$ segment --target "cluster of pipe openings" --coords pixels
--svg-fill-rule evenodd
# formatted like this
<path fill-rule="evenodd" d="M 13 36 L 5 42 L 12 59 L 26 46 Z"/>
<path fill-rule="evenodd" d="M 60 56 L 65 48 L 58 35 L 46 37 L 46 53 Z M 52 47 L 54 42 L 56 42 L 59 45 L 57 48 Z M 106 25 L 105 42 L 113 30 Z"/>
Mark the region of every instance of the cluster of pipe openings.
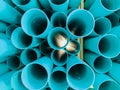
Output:
<path fill-rule="evenodd" d="M 83 0 L 0 0 L 0 70 L 0 90 L 87 90 L 91 87 L 95 90 L 120 90 L 120 29 L 120 0 L 84 0 L 84 9 L 78 9 L 82 1 Z M 84 60 L 77 57 L 77 54 L 80 53 L 81 49 L 84 49 Z M 78 40 L 80 38 L 84 38 L 84 46 L 81 46 Z"/>

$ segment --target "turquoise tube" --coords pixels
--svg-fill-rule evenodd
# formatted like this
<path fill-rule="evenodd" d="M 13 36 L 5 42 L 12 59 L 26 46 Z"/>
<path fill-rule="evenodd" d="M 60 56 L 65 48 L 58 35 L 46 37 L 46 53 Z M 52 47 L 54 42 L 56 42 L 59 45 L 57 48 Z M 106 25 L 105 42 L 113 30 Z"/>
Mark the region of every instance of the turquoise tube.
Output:
<path fill-rule="evenodd" d="M 21 68 L 23 65 L 21 62 L 19 57 L 14 55 L 15 56 L 11 56 L 7 58 L 6 63 L 7 64 L 9 69 L 13 70 L 17 70 Z"/>
<path fill-rule="evenodd" d="M 50 56 L 50 54 L 51 54 L 53 50 L 49 45 L 47 41 L 48 40 L 44 40 L 40 45 L 39 48 L 42 54 L 46 56 Z"/>
<path fill-rule="evenodd" d="M 18 71 L 17 71 L 12 75 L 11 80 L 11 87 L 15 90 L 28 90 L 23 84 L 21 79 L 21 75 L 22 71 L 20 70 Z"/>
<path fill-rule="evenodd" d="M 56 66 L 62 66 L 66 64 L 68 60 L 67 61 L 68 57 L 68 54 L 63 50 L 54 50 L 51 54 L 51 59 Z"/>
<path fill-rule="evenodd" d="M 0 72 L 0 76 L 8 72 L 9 70 L 8 66 L 6 66 L 8 65 L 4 63 L 0 63 L 0 68 L 1 68 Z"/>
<path fill-rule="evenodd" d="M 27 49 L 23 50 L 20 56 L 20 59 L 23 64 L 26 65 L 36 60 L 41 57 L 41 53 L 39 49 L 35 48 L 30 48 L 32 49 Z"/>
<path fill-rule="evenodd" d="M 7 38 L 9 38 L 10 40 L 12 32 L 18 27 L 17 25 L 13 24 L 11 25 L 10 25 L 4 30 L 6 30 L 5 34 L 6 33 Z"/>
<path fill-rule="evenodd" d="M 4 57 L 13 55 L 19 53 L 19 50 L 13 46 L 13 45 L 9 39 L 7 39 L 6 35 L 2 33 L 0 33 L 0 51 L 1 49 L 0 53 L 0 57 Z"/>
<path fill-rule="evenodd" d="M 52 29 L 47 38 L 48 43 L 51 48 L 58 50 L 65 48 L 68 43 L 70 39 L 68 32 L 63 28 L 59 27 L 56 27 Z"/>
<path fill-rule="evenodd" d="M 119 67 L 120 69 L 120 64 L 118 63 L 113 62 L 112 65 L 112 67 L 108 73 L 109 76 L 111 77 L 120 84 L 120 75 L 119 72 L 120 74 Z"/>
<path fill-rule="evenodd" d="M 25 33 L 31 36 L 41 38 L 45 38 L 48 34 L 50 30 L 51 32 L 51 26 L 49 22 L 49 20 L 47 16 L 42 10 L 33 8 L 34 9 L 31 9 L 26 12 L 25 13 L 22 17 L 21 24 L 23 29 Z"/>
<path fill-rule="evenodd" d="M 115 13 L 113 13 L 107 16 L 107 18 L 111 21 L 112 27 L 118 26 L 119 24 L 119 16 Z"/>
<path fill-rule="evenodd" d="M 117 27 L 113 27 L 110 33 L 116 35 L 119 39 L 120 37 L 120 26 L 115 26 Z"/>
<path fill-rule="evenodd" d="M 61 12 L 55 12 L 51 17 L 50 22 L 51 20 L 52 27 L 63 27 L 63 29 L 66 25 L 67 15 L 65 13 Z"/>
<path fill-rule="evenodd" d="M 34 62 L 31 63 L 26 66 L 25 67 L 22 71 L 22 73 L 21 78 L 24 85 L 26 87 L 30 90 L 39 90 L 44 88 L 44 86 L 45 88 L 50 78 L 51 73 L 53 66 L 52 62 L 49 57 L 45 57 L 47 56 L 43 57 L 39 59 Z"/>
<path fill-rule="evenodd" d="M 12 0 L 13 3 L 24 11 L 26 11 L 33 8 L 40 8 L 40 6 L 37 1 L 38 0 Z"/>
<path fill-rule="evenodd" d="M 38 1 L 40 4 L 42 8 L 46 9 L 47 7 L 47 9 L 50 8 L 50 4 L 48 0 L 38 0 Z"/>
<path fill-rule="evenodd" d="M 6 73 L 1 76 L 0 77 L 0 89 L 3 90 L 11 90 L 12 89 L 10 81 L 11 81 L 11 79 L 12 75 L 16 72 L 14 71 L 10 71 Z"/>
<path fill-rule="evenodd" d="M 52 72 L 50 79 L 48 83 L 50 88 L 52 89 L 50 90 L 67 90 L 68 86 L 68 85 L 66 77 L 66 71 L 64 67 L 55 67 Z"/>
<path fill-rule="evenodd" d="M 73 11 L 77 9 L 75 8 L 70 8 L 65 12 L 67 15 L 67 16 Z"/>
<path fill-rule="evenodd" d="M 80 44 L 77 40 L 71 40 L 67 45 L 65 49 L 68 54 L 71 55 L 75 55 L 79 53 L 80 51 L 80 47 L 81 49 Z"/>
<path fill-rule="evenodd" d="M 106 34 L 106 35 L 95 37 L 85 39 L 84 44 L 84 48 L 97 54 L 99 54 L 104 57 L 108 58 L 112 58 L 117 56 L 120 52 L 120 40 L 116 35 L 112 34 Z"/>
<path fill-rule="evenodd" d="M 6 29 L 8 25 L 7 23 L 0 21 L 0 32 L 5 32 Z"/>
<path fill-rule="evenodd" d="M 83 61 L 76 56 L 70 56 L 68 59 L 67 67 L 66 71 L 67 70 L 66 72 L 68 84 L 71 85 L 69 86 L 76 90 L 87 90 L 94 82 L 95 77 L 94 72 L 90 67 L 91 66 L 89 66 Z"/>
<path fill-rule="evenodd" d="M 96 0 L 85 0 L 84 3 L 84 8 L 88 10 L 89 10 L 92 5 L 95 1 Z"/>
<path fill-rule="evenodd" d="M 20 8 L 17 6 L 13 7 L 22 14 L 26 13 L 24 12 L 26 11 L 24 11 Z"/>
<path fill-rule="evenodd" d="M 0 63 L 4 63 L 5 60 L 6 62 L 7 57 L 8 56 L 0 56 Z"/>
<path fill-rule="evenodd" d="M 20 27 L 16 28 L 12 33 L 11 37 L 11 41 L 14 46 L 19 49 L 31 48 L 37 46 L 38 46 L 41 41 L 41 40 L 38 39 L 34 37 L 32 37 L 23 32 L 23 29 Z"/>
<path fill-rule="evenodd" d="M 4 1 L 2 0 L 0 0 L 0 5 L 1 3 L 0 8 L 0 20 L 11 24 L 20 24 L 21 17 L 22 15 L 15 9 Z M 14 13 L 14 14 L 13 15 L 13 13 Z"/>
<path fill-rule="evenodd" d="M 69 0 L 48 0 L 52 9 L 55 11 L 63 12 L 67 11 L 69 2 Z"/>
<path fill-rule="evenodd" d="M 96 72 L 95 76 L 96 76 L 94 84 L 93 83 L 94 90 L 119 90 L 120 89 L 120 85 L 118 85 L 118 83 L 108 76 L 104 74 L 97 74 Z"/>
<path fill-rule="evenodd" d="M 111 69 L 112 65 L 112 60 L 108 58 L 106 58 L 97 54 L 91 52 L 85 51 L 84 56 L 85 61 L 98 73 L 106 73 Z"/>
<path fill-rule="evenodd" d="M 71 8 L 76 8 L 77 9 L 80 5 L 82 0 L 69 0 L 69 5 L 67 5 Z"/>
<path fill-rule="evenodd" d="M 110 1 L 106 0 L 95 0 L 95 1 L 92 5 L 89 10 L 93 15 L 95 18 L 102 17 L 102 16 L 106 16 L 118 10 L 119 8 L 120 10 L 120 3 L 119 5 L 120 1 L 120 0 L 108 0 Z"/>
<path fill-rule="evenodd" d="M 71 37 L 71 38 L 75 39 L 85 37 L 89 35 L 91 32 L 92 34 L 93 28 L 94 30 L 95 21 L 93 16 L 89 11 L 81 9 L 77 9 L 73 11 L 72 11 L 67 18 L 66 27 L 67 30 Z M 90 22 L 92 23 L 89 23 Z"/>
<path fill-rule="evenodd" d="M 95 20 L 95 26 L 93 32 L 89 35 L 92 36 L 104 35 L 110 32 L 112 27 L 111 21 L 107 18 L 106 17 L 102 17 Z"/>

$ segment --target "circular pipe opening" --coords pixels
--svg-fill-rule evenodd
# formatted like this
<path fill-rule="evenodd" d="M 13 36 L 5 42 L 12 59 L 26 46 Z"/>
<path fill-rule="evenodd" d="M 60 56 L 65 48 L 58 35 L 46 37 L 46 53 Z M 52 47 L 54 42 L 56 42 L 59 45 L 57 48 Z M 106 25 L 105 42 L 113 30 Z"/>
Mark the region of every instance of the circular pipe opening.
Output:
<path fill-rule="evenodd" d="M 26 75 L 26 77 L 24 77 L 26 81 L 26 82 L 29 86 L 29 88 L 33 89 L 31 90 L 35 89 L 39 89 L 43 88 L 46 84 L 47 83 L 48 75 L 46 69 L 42 66 L 38 64 L 33 64 L 29 65 L 26 69 L 27 69 L 26 72 L 24 72 Z M 30 82 L 33 81 L 35 82 Z"/>
<path fill-rule="evenodd" d="M 20 59 L 16 56 L 10 56 L 12 57 L 8 57 L 7 62 L 8 67 L 13 70 L 16 69 L 18 69 L 21 63 L 20 64 Z"/>
<path fill-rule="evenodd" d="M 55 50 L 53 53 L 52 59 L 53 57 L 53 63 L 54 61 L 55 65 L 64 65 L 66 63 L 67 59 L 67 53 L 65 51 L 61 50 Z"/>
<path fill-rule="evenodd" d="M 112 65 L 111 59 L 105 58 L 101 56 L 100 56 L 96 58 L 94 63 L 94 67 L 96 71 L 96 72 L 101 73 L 105 73 L 109 71 Z"/>

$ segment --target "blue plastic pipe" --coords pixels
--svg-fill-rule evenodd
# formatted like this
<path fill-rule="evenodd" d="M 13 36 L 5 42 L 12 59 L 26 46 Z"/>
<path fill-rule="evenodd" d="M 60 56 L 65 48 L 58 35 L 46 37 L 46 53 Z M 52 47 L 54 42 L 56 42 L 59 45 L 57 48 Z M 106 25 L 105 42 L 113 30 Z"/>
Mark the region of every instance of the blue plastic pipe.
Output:
<path fill-rule="evenodd" d="M 104 35 L 110 32 L 112 27 L 111 21 L 107 18 L 106 17 L 102 17 L 95 20 L 95 26 L 93 32 L 89 35 L 92 36 Z"/>
<path fill-rule="evenodd" d="M 84 8 L 88 10 L 89 10 L 92 5 L 96 0 L 84 0 Z"/>
<path fill-rule="evenodd" d="M 56 50 L 52 51 L 51 55 L 51 59 L 56 66 L 62 66 L 66 64 L 68 60 L 67 61 L 68 57 L 68 54 L 63 50 Z"/>
<path fill-rule="evenodd" d="M 40 4 L 42 8 L 46 9 L 47 7 L 47 9 L 50 8 L 50 4 L 48 0 L 38 0 L 38 1 Z"/>
<path fill-rule="evenodd" d="M 1 3 L 0 8 L 0 20 L 11 24 L 20 24 L 21 18 L 22 15 L 15 9 L 4 1 L 2 0 L 0 0 L 0 5 Z"/>
<path fill-rule="evenodd" d="M 95 0 L 93 4 L 92 5 L 89 10 L 93 15 L 95 18 L 106 16 L 118 10 L 119 8 L 120 10 L 120 3 L 119 5 L 120 1 L 120 0 L 108 0 L 110 1 L 106 0 Z"/>
<path fill-rule="evenodd" d="M 52 72 L 53 64 L 49 57 L 45 57 L 47 56 L 43 57 L 31 63 L 26 66 L 25 67 L 22 71 L 22 73 L 21 78 L 24 85 L 26 87 L 30 90 L 39 90 L 45 88 L 50 78 L 51 72 Z"/>
<path fill-rule="evenodd" d="M 67 68 L 66 69 L 67 71 L 66 72 L 68 84 L 71 85 L 69 86 L 76 90 L 87 90 L 94 82 L 95 77 L 94 72 L 90 67 L 91 66 L 89 66 L 83 61 L 76 56 L 70 56 L 68 59 Z"/>
<path fill-rule="evenodd" d="M 6 29 L 8 25 L 7 23 L 0 21 L 0 32 L 5 32 Z"/>
<path fill-rule="evenodd" d="M 106 35 L 95 37 L 90 38 L 86 38 L 84 42 L 84 48 L 97 54 L 99 54 L 104 57 L 108 58 L 112 58 L 117 56 L 120 52 L 120 40 L 116 35 L 112 34 L 106 34 Z"/>
<path fill-rule="evenodd" d="M 97 74 L 96 72 L 95 76 L 96 76 L 94 84 L 93 83 L 94 90 L 119 90 L 120 89 L 120 85 L 114 80 L 110 77 L 104 74 Z"/>
<path fill-rule="evenodd" d="M 11 80 L 11 87 L 15 90 L 28 90 L 23 84 L 21 79 L 21 75 L 22 71 L 20 70 L 18 71 L 17 71 L 12 75 Z"/>
<path fill-rule="evenodd" d="M 12 45 L 11 40 L 7 39 L 6 35 L 2 33 L 0 33 L 0 51 L 1 49 L 0 53 L 0 57 L 4 57 L 13 55 L 19 53 L 19 50 L 13 46 L 13 43 Z"/>
<path fill-rule="evenodd" d="M 50 88 L 52 89 L 50 90 L 67 90 L 68 86 L 68 85 L 66 77 L 66 71 L 64 67 L 55 67 L 52 72 L 50 79 L 48 83 Z"/>
<path fill-rule="evenodd" d="M 93 16 L 89 11 L 81 9 L 77 9 L 73 11 L 68 15 L 66 24 L 66 28 L 72 39 L 75 39 L 84 37 L 88 36 L 91 32 L 92 34 L 93 28 L 94 30 L 95 21 Z M 89 23 L 90 22 L 92 23 Z"/>
<path fill-rule="evenodd" d="M 71 8 L 76 8 L 77 9 L 80 5 L 82 0 L 69 0 L 69 5 L 67 5 Z"/>
<path fill-rule="evenodd" d="M 8 72 L 9 70 L 9 69 L 6 63 L 0 63 L 0 68 L 1 68 L 0 72 L 0 76 Z"/>
<path fill-rule="evenodd" d="M 26 34 L 21 27 L 19 27 L 15 29 L 12 33 L 11 37 L 11 41 L 14 46 L 19 49 L 31 48 L 39 45 L 41 41 L 41 40 L 34 37 L 32 37 Z"/>
<path fill-rule="evenodd" d="M 35 48 L 29 48 L 31 49 L 27 49 L 23 50 L 20 56 L 20 59 L 23 64 L 26 65 L 36 60 L 41 57 L 41 53 L 39 49 Z"/>
<path fill-rule="evenodd" d="M 49 20 L 47 16 L 43 11 L 39 9 L 38 9 L 35 8 L 31 9 L 25 12 L 23 16 L 22 15 L 21 25 L 25 33 L 31 36 L 41 38 L 45 38 L 48 34 L 50 30 L 51 32 L 51 26 Z"/>
<path fill-rule="evenodd" d="M 85 61 L 98 73 L 106 73 L 111 69 L 112 65 L 112 60 L 108 58 L 106 58 L 97 54 L 91 52 L 85 51 L 84 56 Z"/>
<path fill-rule="evenodd" d="M 47 38 L 48 43 L 51 48 L 58 50 L 65 48 L 68 43 L 70 39 L 70 37 L 68 33 L 64 28 L 60 27 L 56 27 L 52 29 Z"/>
<path fill-rule="evenodd" d="M 50 22 L 51 20 L 52 27 L 63 27 L 63 29 L 66 25 L 67 15 L 65 13 L 61 12 L 55 12 L 51 17 Z"/>

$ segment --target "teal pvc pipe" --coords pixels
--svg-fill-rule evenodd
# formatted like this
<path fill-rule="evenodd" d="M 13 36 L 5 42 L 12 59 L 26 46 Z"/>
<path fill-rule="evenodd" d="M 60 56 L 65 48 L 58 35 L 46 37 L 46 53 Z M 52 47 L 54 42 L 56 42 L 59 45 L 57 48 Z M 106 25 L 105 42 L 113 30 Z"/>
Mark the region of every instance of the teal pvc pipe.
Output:
<path fill-rule="evenodd" d="M 67 11 L 69 2 L 69 0 L 48 0 L 50 4 L 51 7 L 54 11 L 63 12 Z"/>
<path fill-rule="evenodd" d="M 6 62 L 7 57 L 8 56 L 0 56 L 0 63 L 4 63 L 5 60 Z"/>
<path fill-rule="evenodd" d="M 65 12 L 67 15 L 67 16 L 73 11 L 77 9 L 75 8 L 70 8 Z"/>
<path fill-rule="evenodd" d="M 52 72 L 50 79 L 48 83 L 50 88 L 52 89 L 50 90 L 67 90 L 68 86 L 68 85 L 66 77 L 66 71 L 64 67 L 55 67 Z"/>
<path fill-rule="evenodd" d="M 50 4 L 48 0 L 38 0 L 38 1 L 40 4 L 42 8 L 47 9 L 45 8 L 50 8 Z"/>
<path fill-rule="evenodd" d="M 111 59 L 112 61 L 120 64 L 120 53 L 119 55 Z"/>
<path fill-rule="evenodd" d="M 96 72 L 95 76 L 96 76 L 94 84 L 93 83 L 94 90 L 119 90 L 120 89 L 120 85 L 118 85 L 118 83 L 108 76 L 104 74 L 97 74 Z"/>
<path fill-rule="evenodd" d="M 47 40 L 45 40 L 40 44 L 39 48 L 42 54 L 46 56 L 48 56 L 52 53 L 53 49 L 49 46 Z"/>
<path fill-rule="evenodd" d="M 120 37 L 120 26 L 115 26 L 117 27 L 113 27 L 110 33 L 116 35 L 119 39 Z"/>
<path fill-rule="evenodd" d="M 88 36 L 91 32 L 92 34 L 93 28 L 94 30 L 95 21 L 93 16 L 89 11 L 81 9 L 77 9 L 73 11 L 68 15 L 66 23 L 66 28 L 71 37 L 71 38 L 75 39 L 84 37 Z M 90 22 L 92 23 L 89 23 Z"/>
<path fill-rule="evenodd" d="M 27 49 L 23 50 L 20 56 L 20 59 L 23 64 L 26 65 L 36 60 L 41 57 L 41 53 L 39 49 L 35 48 L 30 48 L 32 49 Z"/>
<path fill-rule="evenodd" d="M 4 63 L 0 63 L 0 68 L 1 68 L 0 72 L 0 76 L 8 72 L 9 70 L 8 66 L 6 66 L 8 65 Z"/>
<path fill-rule="evenodd" d="M 18 26 L 14 24 L 11 25 L 10 25 L 4 30 L 6 30 L 5 34 L 6 33 L 7 38 L 11 38 L 11 35 L 12 33 Z"/>
<path fill-rule="evenodd" d="M 63 29 L 66 25 L 67 15 L 63 12 L 55 12 L 51 17 L 50 22 L 51 20 L 52 27 L 63 27 Z"/>
<path fill-rule="evenodd" d="M 98 73 L 106 73 L 111 69 L 112 65 L 112 60 L 108 58 L 106 58 L 97 54 L 91 52 L 85 51 L 84 56 L 85 61 Z"/>
<path fill-rule="evenodd" d="M 0 5 L 1 3 L 0 8 L 0 20 L 11 24 L 20 24 L 21 18 L 22 15 L 15 9 L 4 1 L 2 0 L 0 0 Z M 14 14 L 13 15 L 13 13 L 14 13 Z"/>
<path fill-rule="evenodd" d="M 85 0 L 84 3 L 84 8 L 88 10 L 89 10 L 92 5 L 96 0 Z"/>
<path fill-rule="evenodd" d="M 80 5 L 82 0 L 69 0 L 69 5 L 67 5 L 71 8 L 76 8 L 77 9 Z"/>
<path fill-rule="evenodd" d="M 108 18 L 104 17 L 102 17 L 95 20 L 95 26 L 93 32 L 89 35 L 92 36 L 104 35 L 110 32 L 112 27 L 112 23 L 111 22 Z"/>
<path fill-rule="evenodd" d="M 56 66 L 62 66 L 66 64 L 68 60 L 67 61 L 68 57 L 68 54 L 63 50 L 56 50 L 52 51 L 51 55 L 51 59 Z"/>
<path fill-rule="evenodd" d="M 17 70 L 21 68 L 23 65 L 21 62 L 19 57 L 14 55 L 15 56 L 11 56 L 7 58 L 6 63 L 7 64 L 9 69 L 13 70 Z"/>
<path fill-rule="evenodd" d="M 76 56 L 71 56 L 68 58 L 67 69 L 66 67 L 67 72 L 66 70 L 67 79 L 69 86 L 76 90 L 87 90 L 94 82 L 95 77 L 94 72 L 91 68 L 90 66 L 89 66 L 83 61 Z"/>
<path fill-rule="evenodd" d="M 115 13 L 113 13 L 107 16 L 107 18 L 111 21 L 112 27 L 118 26 L 119 24 L 119 16 Z"/>
<path fill-rule="evenodd" d="M 44 86 L 45 88 L 50 78 L 51 73 L 53 66 L 53 64 L 49 57 L 45 57 L 47 56 L 43 57 L 39 59 L 34 62 L 31 63 L 26 66 L 25 67 L 22 71 L 22 73 L 21 78 L 24 85 L 26 87 L 30 90 L 39 90 L 44 88 Z"/>
<path fill-rule="evenodd" d="M 24 11 L 26 11 L 33 8 L 40 8 L 40 6 L 37 0 L 12 0 L 13 3 L 17 6 Z"/>
<path fill-rule="evenodd" d="M 70 87 L 69 86 L 67 90 L 76 90 L 74 89 Z"/>
<path fill-rule="evenodd" d="M 95 0 L 95 1 L 92 5 L 89 10 L 93 15 L 95 18 L 102 17 L 102 16 L 106 16 L 118 10 L 119 8 L 120 10 L 120 3 L 119 5 L 120 1 L 120 0 L 108 0 L 110 1 L 106 0 Z"/>
<path fill-rule="evenodd" d="M 60 27 L 55 27 L 55 29 L 54 27 L 48 35 L 47 40 L 50 47 L 54 49 L 59 50 L 65 48 L 68 43 L 70 39 L 70 37 L 68 33 L 64 28 Z"/>
<path fill-rule="evenodd" d="M 120 84 L 120 76 L 119 72 L 120 74 L 119 67 L 120 69 L 120 64 L 118 63 L 113 62 L 112 65 L 112 67 L 108 73 L 108 75 L 114 79 L 114 80 Z"/>
<path fill-rule="evenodd" d="M 5 90 L 11 90 L 12 89 L 10 81 L 11 81 L 11 79 L 12 75 L 16 72 L 14 71 L 10 71 L 6 73 L 1 76 L 0 77 L 0 89 L 2 90 L 3 87 L 3 90 L 7 89 Z M 2 85 L 1 86 L 1 84 L 2 84 Z"/>
<path fill-rule="evenodd" d="M 0 21 L 0 32 L 3 32 L 1 33 L 5 32 L 6 29 L 8 25 L 7 23 Z"/>
<path fill-rule="evenodd" d="M 71 40 L 68 44 L 65 49 L 68 54 L 71 55 L 75 55 L 79 53 L 81 48 L 80 43 L 76 40 Z"/>
<path fill-rule="evenodd" d="M 50 30 L 51 32 L 51 26 L 49 20 L 47 16 L 43 11 L 39 9 L 38 9 L 35 8 L 31 9 L 25 12 L 23 16 L 22 15 L 21 25 L 25 33 L 31 36 L 41 38 L 45 38 L 48 34 Z"/>
<path fill-rule="evenodd" d="M 20 70 L 21 71 L 17 71 L 12 75 L 11 80 L 11 85 L 12 89 L 17 90 L 28 90 L 23 84 L 21 79 L 21 75 L 22 71 Z"/>
<path fill-rule="evenodd" d="M 26 34 L 21 27 L 19 27 L 15 29 L 12 33 L 11 37 L 11 41 L 14 46 L 19 49 L 31 48 L 39 45 L 41 41 L 41 40 L 34 37 L 32 37 Z"/>
<path fill-rule="evenodd" d="M 0 57 L 4 57 L 13 55 L 19 53 L 19 50 L 13 46 L 13 43 L 12 45 L 11 40 L 7 39 L 6 35 L 2 33 L 0 33 L 0 51 L 1 49 L 0 53 Z"/>
<path fill-rule="evenodd" d="M 95 37 L 90 38 L 86 38 L 84 41 L 84 47 L 85 49 L 93 52 L 97 54 L 99 54 L 104 57 L 108 58 L 112 58 L 117 56 L 120 52 L 120 40 L 116 35 L 112 34 L 106 34 L 106 35 Z"/>

